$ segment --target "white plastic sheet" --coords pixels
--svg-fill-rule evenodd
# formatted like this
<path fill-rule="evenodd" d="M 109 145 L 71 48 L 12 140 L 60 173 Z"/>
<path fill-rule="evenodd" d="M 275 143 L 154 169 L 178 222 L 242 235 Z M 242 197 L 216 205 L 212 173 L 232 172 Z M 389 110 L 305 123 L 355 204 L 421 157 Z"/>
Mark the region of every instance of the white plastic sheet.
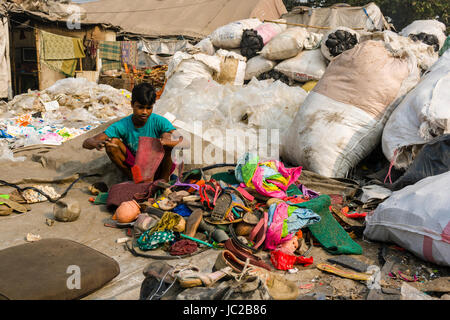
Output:
<path fill-rule="evenodd" d="M 194 80 L 188 87 L 174 90 L 168 95 L 164 95 L 155 103 L 154 112 L 162 115 L 169 113 L 173 114 L 177 120 L 183 122 L 188 128 L 198 124 L 202 130 L 200 134 L 216 130 L 220 133 L 209 139 L 203 135 L 203 140 L 214 140 L 214 144 L 225 150 L 225 131 L 230 130 L 241 130 L 242 135 L 250 130 L 267 129 L 277 129 L 280 137 L 284 134 L 307 94 L 301 87 L 291 87 L 279 81 L 268 80 L 262 81 L 253 78 L 247 86 L 220 85 L 216 82 L 203 79 Z M 267 147 L 271 148 L 272 144 L 268 143 Z M 274 141 L 277 145 L 280 141 Z"/>

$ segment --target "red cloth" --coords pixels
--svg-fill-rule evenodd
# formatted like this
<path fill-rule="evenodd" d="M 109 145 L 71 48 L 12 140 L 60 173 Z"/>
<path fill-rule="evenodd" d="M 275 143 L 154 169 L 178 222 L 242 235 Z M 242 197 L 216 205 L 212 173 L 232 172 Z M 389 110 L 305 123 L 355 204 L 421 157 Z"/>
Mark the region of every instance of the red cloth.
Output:
<path fill-rule="evenodd" d="M 306 266 L 310 266 L 313 262 L 313 257 L 307 258 L 300 256 L 290 255 L 283 252 L 279 250 L 275 250 L 270 253 L 270 259 L 275 268 L 281 270 L 288 270 L 293 268 L 295 264 L 303 264 Z"/>
<path fill-rule="evenodd" d="M 361 218 L 366 217 L 367 213 L 368 212 L 360 213 L 355 213 L 357 212 L 351 213 L 347 213 L 343 212 L 344 215 L 349 218 Z"/>
<path fill-rule="evenodd" d="M 302 197 L 296 196 L 292 196 L 290 197 L 286 197 L 281 200 L 288 202 L 286 201 L 288 201 L 295 204 L 306 202 L 310 200 L 306 196 L 306 199 Z"/>
<path fill-rule="evenodd" d="M 187 239 L 183 239 L 174 243 L 171 247 L 169 251 L 171 255 L 175 255 L 175 256 L 179 255 L 183 255 L 193 253 L 197 250 L 198 246 L 197 243 L 191 240 Z"/>

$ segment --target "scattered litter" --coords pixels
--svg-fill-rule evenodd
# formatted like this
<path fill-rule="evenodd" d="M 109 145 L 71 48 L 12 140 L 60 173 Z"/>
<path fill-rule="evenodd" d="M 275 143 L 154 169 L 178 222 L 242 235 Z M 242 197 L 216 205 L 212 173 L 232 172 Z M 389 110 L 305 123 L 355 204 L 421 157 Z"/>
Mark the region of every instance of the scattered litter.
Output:
<path fill-rule="evenodd" d="M 40 235 L 36 235 L 31 233 L 28 233 L 26 236 L 26 241 L 31 242 L 35 242 L 41 240 L 41 236 Z"/>
<path fill-rule="evenodd" d="M 49 199 L 42 194 L 36 191 L 31 189 L 24 190 L 22 193 L 23 198 L 30 204 L 47 201 Z M 48 195 L 51 199 L 56 199 L 60 197 L 60 194 L 57 193 L 53 187 L 49 186 L 34 185 L 31 187 L 33 187 L 39 190 Z"/>
<path fill-rule="evenodd" d="M 125 238 L 120 238 L 116 240 L 116 243 L 123 243 L 127 242 L 131 240 L 131 238 L 127 237 L 123 237 Z"/>

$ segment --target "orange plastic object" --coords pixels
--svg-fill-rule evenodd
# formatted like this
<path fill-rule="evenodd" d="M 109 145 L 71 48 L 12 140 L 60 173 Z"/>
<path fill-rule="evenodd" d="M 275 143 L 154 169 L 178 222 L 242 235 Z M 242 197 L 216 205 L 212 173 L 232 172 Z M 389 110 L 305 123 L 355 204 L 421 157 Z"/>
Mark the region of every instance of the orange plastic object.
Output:
<path fill-rule="evenodd" d="M 137 219 L 137 218 L 140 213 L 140 207 L 138 203 L 134 200 L 130 200 L 132 201 L 128 201 L 122 202 L 122 203 L 116 210 L 115 214 L 111 219 L 116 220 L 120 223 L 128 223 L 133 221 Z"/>

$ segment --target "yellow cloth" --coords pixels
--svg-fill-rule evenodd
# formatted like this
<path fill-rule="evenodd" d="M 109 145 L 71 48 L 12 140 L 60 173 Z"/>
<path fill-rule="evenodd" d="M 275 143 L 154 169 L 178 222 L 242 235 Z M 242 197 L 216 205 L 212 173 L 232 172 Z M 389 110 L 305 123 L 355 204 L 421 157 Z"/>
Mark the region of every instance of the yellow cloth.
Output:
<path fill-rule="evenodd" d="M 69 76 L 73 76 L 75 73 L 76 68 L 78 60 L 74 59 L 68 59 L 66 60 L 45 60 L 45 63 L 52 69 L 56 71 L 62 72 L 64 74 Z"/>
<path fill-rule="evenodd" d="M 45 60 L 57 60 L 76 59 L 85 57 L 84 48 L 81 39 L 77 38 L 62 36 L 42 31 L 41 30 L 44 50 L 43 52 Z"/>
<path fill-rule="evenodd" d="M 310 91 L 314 88 L 318 81 L 309 81 L 305 83 L 302 87 L 305 91 L 309 92 Z"/>
<path fill-rule="evenodd" d="M 41 37 L 41 50 L 43 62 L 53 70 L 61 72 L 66 75 L 70 76 L 74 76 L 78 60 L 85 57 L 84 48 L 81 39 L 69 37 L 61 36 L 43 31 L 40 31 Z"/>
<path fill-rule="evenodd" d="M 150 230 L 150 233 L 155 233 L 153 232 L 168 230 L 172 230 L 179 224 L 181 219 L 184 219 L 179 215 L 178 214 L 171 212 L 165 212 L 158 223 Z"/>

